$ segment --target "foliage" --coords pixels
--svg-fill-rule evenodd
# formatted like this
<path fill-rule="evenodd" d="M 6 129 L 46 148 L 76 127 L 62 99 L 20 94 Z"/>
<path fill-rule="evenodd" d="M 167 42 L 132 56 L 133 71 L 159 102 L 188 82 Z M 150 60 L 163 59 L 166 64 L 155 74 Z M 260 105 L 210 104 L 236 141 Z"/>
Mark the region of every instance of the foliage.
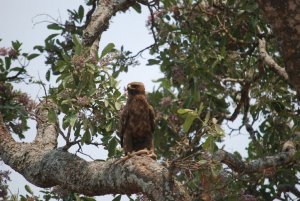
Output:
<path fill-rule="evenodd" d="M 181 154 L 176 149 L 174 153 L 170 152 L 176 145 L 181 148 L 187 143 L 188 154 L 194 157 L 194 161 L 204 161 L 203 152 L 213 153 L 218 148 L 214 144 L 220 140 L 222 135 L 212 138 L 218 131 L 223 132 L 219 127 L 213 132 L 208 132 L 213 126 L 206 126 L 208 120 L 222 125 L 226 132 L 239 134 L 244 131 L 240 129 L 247 124 L 257 127 L 254 136 L 250 136 L 247 161 L 275 154 L 281 151 L 283 142 L 291 138 L 293 131 L 299 126 L 298 101 L 293 91 L 288 84 L 263 64 L 259 57 L 258 40 L 262 35 L 268 39 L 268 51 L 279 63 L 283 64 L 274 38 L 270 28 L 260 15 L 257 4 L 253 1 L 178 1 L 164 0 L 162 8 L 153 12 L 149 20 L 149 26 L 155 33 L 157 43 L 151 51 L 155 58 L 149 60 L 149 65 L 158 64 L 166 77 L 157 80 L 161 87 L 150 95 L 150 100 L 158 112 L 158 124 L 156 132 L 157 148 L 162 157 L 169 159 L 186 156 L 186 152 Z M 296 185 L 298 166 L 294 166 L 292 170 L 284 171 L 280 169 L 272 171 L 272 178 L 268 175 L 251 175 L 242 178 L 238 175 L 225 176 L 232 182 L 226 187 L 222 181 L 220 186 L 215 180 L 222 180 L 224 171 L 216 172 L 213 178 L 203 181 L 210 174 L 198 169 L 193 172 L 193 176 L 181 177 L 185 181 L 190 181 L 192 192 L 200 192 L 200 194 L 195 194 L 194 199 L 213 200 L 218 199 L 237 200 L 241 195 L 245 196 L 249 194 L 261 200 L 270 200 L 277 196 L 276 187 L 291 182 Z M 229 121 L 240 120 L 242 124 L 236 129 L 226 126 Z M 203 186 L 204 190 L 199 190 L 199 185 Z M 197 109 L 200 105 L 206 109 Z M 183 119 L 181 113 L 187 113 Z M 201 120 L 196 122 L 192 121 L 197 118 Z M 176 152 L 180 156 L 173 156 Z M 213 182 L 213 186 L 207 185 Z"/>
<path fill-rule="evenodd" d="M 24 138 L 23 132 L 28 129 L 27 120 L 33 110 L 35 106 L 35 102 L 25 93 L 18 90 L 14 90 L 12 83 L 25 82 L 34 83 L 31 79 L 27 74 L 26 68 L 31 60 L 40 55 L 35 53 L 30 54 L 21 52 L 21 46 L 22 44 L 18 41 L 12 42 L 12 47 L 8 48 L 2 47 L 0 49 L 0 111 L 3 116 L 5 122 L 7 122 L 7 127 L 21 138 Z"/>
<path fill-rule="evenodd" d="M 160 87 L 148 94 L 149 101 L 156 111 L 155 149 L 160 159 L 165 161 L 174 176 L 185 183 L 195 200 L 270 200 L 280 197 L 279 186 L 287 184 L 294 185 L 299 184 L 297 176 L 299 165 L 293 164 L 250 175 L 239 175 L 213 159 L 213 154 L 220 148 L 219 143 L 228 134 L 240 134 L 248 131 L 249 137 L 248 156 L 243 156 L 246 162 L 281 152 L 282 143 L 291 138 L 300 123 L 298 101 L 293 90 L 289 85 L 260 60 L 257 40 L 261 37 L 267 38 L 269 54 L 279 63 L 283 65 L 280 53 L 271 29 L 259 13 L 257 4 L 253 1 L 229 0 L 225 1 L 213 0 L 206 1 L 202 0 L 162 0 L 159 4 L 148 6 L 151 11 L 147 24 L 153 35 L 155 43 L 151 47 L 150 51 L 152 58 L 148 60 L 148 65 L 159 65 L 164 76 L 156 81 Z M 96 57 L 91 56 L 89 49 L 82 45 L 83 31 L 89 21 L 84 19 L 85 13 L 84 7 L 80 6 L 77 10 L 69 11 L 70 19 L 64 23 L 54 22 L 47 27 L 56 32 L 45 39 L 45 45 L 34 47 L 41 53 L 46 53 L 46 63 L 50 66 L 45 78 L 50 81 L 52 75 L 56 80 L 56 86 L 50 88 L 48 98 L 52 99 L 57 105 L 60 111 L 62 135 L 68 148 L 76 144 L 80 147 L 87 144 L 102 145 L 108 150 L 108 158 L 121 156 L 117 136 L 118 114 L 121 109 L 124 99 L 118 88 L 117 78 L 121 72 L 125 72 L 136 63 L 130 51 L 116 49 L 113 43 L 108 44 Z M 0 48 L 0 111 L 7 125 L 21 137 L 23 132 L 27 127 L 27 119 L 32 111 L 34 103 L 24 93 L 14 90 L 12 83 L 23 81 L 27 77 L 26 67 L 29 61 L 35 58 L 38 54 L 20 53 L 21 42 L 15 41 L 10 49 Z M 22 56 L 27 64 L 11 68 L 13 61 L 17 61 Z M 49 121 L 57 121 L 58 115 L 53 111 L 49 111 Z M 45 199 L 56 198 L 53 194 L 45 191 Z M 230 121 L 236 121 L 237 129 L 227 126 Z M 137 12 L 141 13 L 141 5 L 137 4 L 133 7 Z M 79 195 L 71 194 L 68 200 L 77 200 Z M 289 199 L 290 194 L 284 193 L 284 199 Z M 117 195 L 114 200 L 119 200 L 121 196 Z M 91 0 L 87 5 L 94 5 Z M 236 157 L 243 157 L 237 152 Z"/>

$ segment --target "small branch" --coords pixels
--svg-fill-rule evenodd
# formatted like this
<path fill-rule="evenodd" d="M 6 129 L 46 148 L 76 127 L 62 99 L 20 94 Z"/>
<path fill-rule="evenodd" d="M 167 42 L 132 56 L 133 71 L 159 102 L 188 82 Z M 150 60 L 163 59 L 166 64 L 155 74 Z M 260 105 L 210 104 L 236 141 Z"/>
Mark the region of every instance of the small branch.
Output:
<path fill-rule="evenodd" d="M 128 58 L 129 59 L 133 59 L 140 55 L 141 54 L 146 50 L 150 49 L 150 48 L 154 47 L 155 44 L 151 44 L 153 45 L 150 45 L 136 53 L 136 54 Z"/>
<path fill-rule="evenodd" d="M 155 46 L 156 45 L 158 40 L 155 33 L 154 29 L 155 25 L 155 16 L 153 11 L 150 5 L 148 3 L 147 6 L 151 16 L 151 25 L 150 29 L 153 36 L 154 42 Z"/>
<path fill-rule="evenodd" d="M 215 15 L 217 19 L 217 20 L 219 23 L 221 27 L 221 28 L 227 35 L 232 42 L 240 43 L 241 44 L 245 43 L 245 41 L 241 40 L 239 40 L 233 36 L 227 28 L 226 29 L 225 23 L 222 23 L 218 15 Z"/>
<path fill-rule="evenodd" d="M 255 133 L 256 133 L 253 128 L 252 125 L 248 124 L 250 123 L 245 123 L 245 125 L 246 129 L 249 134 L 252 141 L 256 146 L 262 150 L 263 150 L 263 148 L 261 144 L 257 141 Z"/>
<path fill-rule="evenodd" d="M 249 100 L 249 95 L 248 95 L 250 87 L 250 82 L 246 82 L 243 87 L 241 91 L 241 97 L 239 102 L 232 115 L 231 116 L 226 118 L 227 120 L 234 121 L 237 117 L 240 112 L 241 109 L 244 104 L 245 108 L 246 108 L 247 104 L 248 106 Z"/>
<path fill-rule="evenodd" d="M 286 81 L 289 82 L 289 77 L 285 69 L 277 64 L 271 56 L 267 53 L 266 46 L 266 42 L 264 38 L 258 39 L 259 41 L 259 51 L 260 57 L 264 63 L 268 65 L 271 69 Z"/>

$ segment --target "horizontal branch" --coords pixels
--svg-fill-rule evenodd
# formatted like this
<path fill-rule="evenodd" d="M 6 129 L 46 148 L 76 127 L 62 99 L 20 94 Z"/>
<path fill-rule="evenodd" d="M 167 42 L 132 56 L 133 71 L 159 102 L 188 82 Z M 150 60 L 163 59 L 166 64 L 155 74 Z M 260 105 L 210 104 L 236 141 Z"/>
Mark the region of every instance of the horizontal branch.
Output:
<path fill-rule="evenodd" d="M 107 161 L 96 161 L 88 162 L 75 155 L 63 150 L 63 148 L 56 148 L 56 143 L 58 134 L 57 123 L 49 123 L 48 119 L 48 112 L 55 107 L 51 102 L 44 100 L 38 107 L 36 113 L 38 122 L 37 125 L 37 135 L 35 140 L 31 143 L 21 143 L 15 142 L 6 128 L 1 118 L 0 121 L 0 156 L 5 163 L 25 177 L 28 181 L 37 186 L 46 188 L 47 187 L 59 186 L 70 191 L 91 196 L 110 194 L 125 194 L 142 193 L 147 195 L 150 199 L 157 200 L 167 200 L 190 201 L 188 193 L 180 183 L 170 178 L 166 168 L 154 160 L 147 156 L 135 156 L 119 163 L 119 159 L 111 159 Z"/>
<path fill-rule="evenodd" d="M 245 162 L 240 159 L 234 155 L 230 153 L 223 150 L 220 150 L 215 154 L 214 159 L 215 159 L 225 164 L 234 171 L 238 173 L 247 174 L 257 173 L 262 172 L 268 168 L 272 168 L 280 166 L 287 164 L 291 162 L 296 152 L 295 146 L 293 142 L 292 141 L 288 141 L 284 144 L 282 152 L 277 154 L 277 155 L 265 157 L 260 159 L 254 160 L 250 162 Z"/>

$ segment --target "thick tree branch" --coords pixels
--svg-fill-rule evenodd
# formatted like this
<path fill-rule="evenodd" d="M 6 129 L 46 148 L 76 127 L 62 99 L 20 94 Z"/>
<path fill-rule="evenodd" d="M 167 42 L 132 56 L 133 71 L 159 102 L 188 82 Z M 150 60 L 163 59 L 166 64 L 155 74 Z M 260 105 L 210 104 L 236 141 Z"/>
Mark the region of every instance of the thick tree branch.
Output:
<path fill-rule="evenodd" d="M 88 47 L 92 46 L 92 45 L 97 38 L 107 29 L 109 25 L 109 21 L 113 15 L 114 16 L 118 11 L 125 11 L 136 2 L 133 0 L 104 0 L 100 2 L 98 6 L 94 12 L 89 23 L 85 29 L 83 35 L 83 42 L 84 46 Z"/>
<path fill-rule="evenodd" d="M 292 141 L 287 141 L 283 146 L 283 148 L 282 152 L 276 155 L 266 157 L 249 162 L 243 162 L 243 161 L 232 154 L 223 150 L 219 150 L 215 155 L 214 158 L 219 161 L 226 164 L 227 165 L 234 171 L 238 173 L 247 174 L 262 172 L 268 168 L 272 168 L 287 164 L 291 162 L 296 152 L 295 146 L 293 142 Z"/>
<path fill-rule="evenodd" d="M 300 4 L 298 0 L 275 1 L 269 0 L 257 0 L 258 3 L 264 15 L 270 23 L 274 32 L 278 39 L 279 44 L 282 48 L 282 52 L 285 62 L 285 70 L 289 76 L 290 84 L 297 90 L 299 97 L 300 95 L 300 58 L 300 16 L 299 12 L 300 8 Z"/>
<path fill-rule="evenodd" d="M 189 201 L 190 198 L 187 192 L 180 183 L 169 177 L 168 170 L 163 166 L 147 156 L 135 156 L 123 162 L 118 163 L 119 159 L 112 159 L 104 162 L 100 161 L 87 162 L 75 155 L 63 150 L 62 148 L 56 148 L 56 142 L 58 134 L 57 123 L 49 123 L 48 118 L 48 112 L 55 108 L 54 104 L 45 100 L 38 106 L 36 114 L 38 119 L 37 126 L 37 136 L 33 143 L 21 143 L 15 142 L 6 128 L 1 118 L 0 123 L 0 156 L 6 164 L 24 176 L 30 182 L 39 187 L 52 187 L 58 185 L 70 191 L 92 196 L 110 194 L 129 194 L 142 192 L 147 195 L 150 199 L 157 200 L 168 200 Z"/>

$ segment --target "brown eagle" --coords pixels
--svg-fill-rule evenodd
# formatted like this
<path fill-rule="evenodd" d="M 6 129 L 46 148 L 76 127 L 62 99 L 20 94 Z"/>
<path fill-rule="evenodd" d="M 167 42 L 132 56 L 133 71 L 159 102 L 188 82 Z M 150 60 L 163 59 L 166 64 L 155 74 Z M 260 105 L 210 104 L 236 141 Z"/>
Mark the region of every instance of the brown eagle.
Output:
<path fill-rule="evenodd" d="M 128 99 L 126 104 L 121 112 L 120 121 L 120 133 L 121 145 L 126 155 L 136 155 L 147 154 L 156 160 L 156 156 L 154 153 L 153 136 L 153 132 L 155 127 L 154 122 L 154 112 L 152 106 L 148 104 L 147 98 L 146 97 L 144 84 L 140 82 L 130 82 L 127 86 Z"/>

